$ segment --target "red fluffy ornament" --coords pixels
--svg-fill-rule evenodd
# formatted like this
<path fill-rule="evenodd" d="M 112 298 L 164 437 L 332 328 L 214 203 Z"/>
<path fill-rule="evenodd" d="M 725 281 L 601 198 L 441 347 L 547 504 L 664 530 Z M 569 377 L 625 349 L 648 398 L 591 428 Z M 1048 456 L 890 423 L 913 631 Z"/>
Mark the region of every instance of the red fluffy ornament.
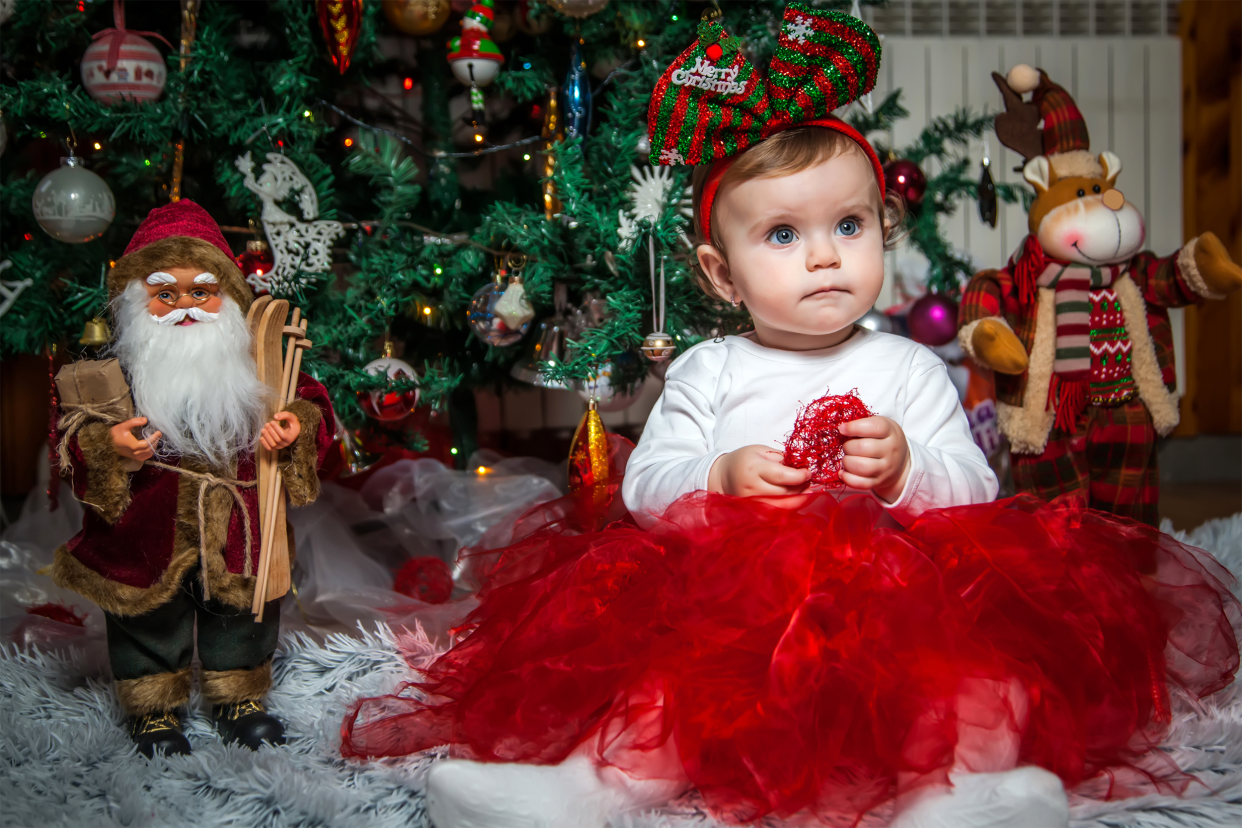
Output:
<path fill-rule="evenodd" d="M 811 482 L 831 487 L 843 486 L 839 478 L 843 457 L 845 439 L 841 435 L 838 428 L 844 423 L 874 415 L 859 398 L 856 389 L 847 394 L 838 396 L 826 395 L 803 407 L 796 418 L 794 428 L 785 445 L 784 464 L 793 468 L 809 468 L 812 472 Z"/>
<path fill-rule="evenodd" d="M 428 603 L 444 603 L 450 598 L 453 588 L 451 572 L 443 560 L 433 556 L 426 556 L 409 559 L 398 571 L 395 577 L 394 591 L 415 599 Z"/>

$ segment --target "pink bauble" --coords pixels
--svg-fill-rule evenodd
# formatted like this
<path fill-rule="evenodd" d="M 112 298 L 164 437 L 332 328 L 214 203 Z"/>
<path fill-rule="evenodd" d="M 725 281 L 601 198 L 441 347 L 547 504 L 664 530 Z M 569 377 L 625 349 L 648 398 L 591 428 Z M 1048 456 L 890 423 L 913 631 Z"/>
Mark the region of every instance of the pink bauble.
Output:
<path fill-rule="evenodd" d="M 144 102 L 157 100 L 164 91 L 166 80 L 166 64 L 163 56 L 149 41 L 134 33 L 125 33 L 115 68 L 109 72 L 107 66 L 109 48 L 112 40 L 121 35 L 114 31 L 94 41 L 87 49 L 81 61 L 81 74 L 83 85 L 93 99 L 104 102 L 122 99 Z"/>
<path fill-rule="evenodd" d="M 358 399 L 361 407 L 367 415 L 381 422 L 390 422 L 400 420 L 409 415 L 417 405 L 420 391 L 416 388 L 402 392 L 378 390 L 358 393 Z M 364 370 L 371 374 L 385 374 L 391 381 L 403 377 L 417 380 L 418 376 L 413 367 L 399 359 L 386 357 L 374 360 L 365 366 Z"/>
<path fill-rule="evenodd" d="M 949 342 L 957 335 L 958 303 L 946 295 L 937 293 L 928 293 L 916 301 L 910 309 L 907 318 L 911 338 L 920 343 L 931 346 L 940 346 Z"/>

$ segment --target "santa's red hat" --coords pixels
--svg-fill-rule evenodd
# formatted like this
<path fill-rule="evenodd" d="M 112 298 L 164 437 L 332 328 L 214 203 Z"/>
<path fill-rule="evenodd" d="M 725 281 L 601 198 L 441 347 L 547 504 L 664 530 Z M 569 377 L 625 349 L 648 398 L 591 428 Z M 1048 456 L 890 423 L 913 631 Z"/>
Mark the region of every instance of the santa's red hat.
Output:
<path fill-rule="evenodd" d="M 174 267 L 197 267 L 216 276 L 222 293 L 231 298 L 245 311 L 249 306 L 253 296 L 217 223 L 202 207 L 186 198 L 150 211 L 108 277 L 110 297 L 116 297 L 134 279 L 144 279 L 152 273 Z"/>

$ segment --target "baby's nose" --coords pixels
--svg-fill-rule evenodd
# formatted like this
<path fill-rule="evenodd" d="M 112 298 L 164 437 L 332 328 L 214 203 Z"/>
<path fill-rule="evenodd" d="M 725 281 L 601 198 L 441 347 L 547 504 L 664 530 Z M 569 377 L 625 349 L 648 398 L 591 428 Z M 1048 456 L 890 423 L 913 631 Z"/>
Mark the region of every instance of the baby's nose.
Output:
<path fill-rule="evenodd" d="M 1114 211 L 1120 210 L 1125 205 L 1125 199 L 1123 194 L 1117 189 L 1113 189 L 1106 191 L 1103 195 L 1103 202 L 1105 206 Z"/>

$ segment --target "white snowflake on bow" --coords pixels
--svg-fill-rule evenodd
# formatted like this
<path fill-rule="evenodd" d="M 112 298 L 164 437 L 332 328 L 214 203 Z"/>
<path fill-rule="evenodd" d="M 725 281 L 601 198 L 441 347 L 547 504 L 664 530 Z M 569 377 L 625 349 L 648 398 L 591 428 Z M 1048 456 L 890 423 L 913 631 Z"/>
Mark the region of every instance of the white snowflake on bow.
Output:
<path fill-rule="evenodd" d="M 622 240 L 620 248 L 627 251 L 640 234 L 639 222 L 645 220 L 655 223 L 676 196 L 673 172 L 667 167 L 643 167 L 631 166 L 631 174 L 633 181 L 628 189 L 633 207 L 619 211 L 619 234 Z M 677 199 L 677 207 L 683 216 L 692 217 L 691 188 L 686 187 Z"/>
<path fill-rule="evenodd" d="M 674 149 L 662 149 L 659 158 L 661 164 L 666 165 L 678 165 L 685 164 L 685 160 L 678 150 Z"/>
<path fill-rule="evenodd" d="M 792 39 L 804 44 L 814 33 L 814 29 L 809 19 L 800 15 L 793 24 L 788 26 L 787 31 L 787 35 Z"/>

